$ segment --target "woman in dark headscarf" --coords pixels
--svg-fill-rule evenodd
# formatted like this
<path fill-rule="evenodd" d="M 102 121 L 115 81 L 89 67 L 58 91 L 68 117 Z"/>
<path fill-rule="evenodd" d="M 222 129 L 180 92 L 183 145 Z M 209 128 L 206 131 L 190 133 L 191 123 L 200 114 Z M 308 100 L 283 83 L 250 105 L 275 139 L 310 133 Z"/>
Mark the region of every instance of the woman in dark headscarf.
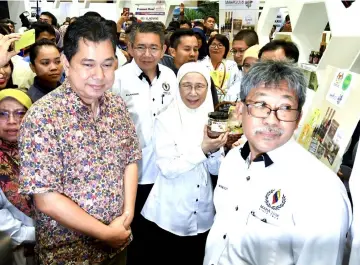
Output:
<path fill-rule="evenodd" d="M 208 56 L 208 46 L 206 41 L 206 37 L 204 31 L 198 28 L 194 28 L 192 29 L 195 34 L 196 37 L 198 41 L 199 47 L 199 55 L 198 60 L 202 60 L 203 59 L 207 56 Z"/>

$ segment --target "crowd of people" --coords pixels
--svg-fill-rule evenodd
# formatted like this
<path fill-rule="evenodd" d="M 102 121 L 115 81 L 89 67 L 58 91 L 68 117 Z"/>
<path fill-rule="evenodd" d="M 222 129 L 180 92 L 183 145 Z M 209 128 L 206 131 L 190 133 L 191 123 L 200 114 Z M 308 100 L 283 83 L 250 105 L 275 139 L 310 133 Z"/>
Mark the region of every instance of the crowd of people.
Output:
<path fill-rule="evenodd" d="M 248 264 L 257 265 L 313 264 L 320 265 L 341 264 L 352 217 L 352 208 L 345 188 L 339 178 L 295 142 L 293 134 L 299 123 L 306 97 L 306 82 L 303 73 L 296 65 L 300 52 L 294 43 L 275 39 L 260 48 L 257 33 L 253 30 L 241 30 L 231 42 L 215 30 L 215 17 L 205 17 L 203 22 L 173 21 L 167 27 L 159 22 L 142 22 L 125 12 L 117 22 L 105 19 L 94 11 L 80 17 L 68 19 L 59 28 L 55 15 L 43 11 L 38 21 L 28 26 L 35 31 L 36 43 L 20 51 L 14 51 L 13 44 L 22 36 L 14 31 L 14 26 L 8 19 L 0 25 L 0 231 L 11 239 L 11 258 L 13 264 L 89 264 L 214 265 Z M 209 138 L 207 125 L 209 113 L 217 110 L 220 102 L 236 102 L 235 113 L 243 128 L 244 136 L 230 148 L 226 147 L 230 132 L 221 133 L 217 138 Z"/>

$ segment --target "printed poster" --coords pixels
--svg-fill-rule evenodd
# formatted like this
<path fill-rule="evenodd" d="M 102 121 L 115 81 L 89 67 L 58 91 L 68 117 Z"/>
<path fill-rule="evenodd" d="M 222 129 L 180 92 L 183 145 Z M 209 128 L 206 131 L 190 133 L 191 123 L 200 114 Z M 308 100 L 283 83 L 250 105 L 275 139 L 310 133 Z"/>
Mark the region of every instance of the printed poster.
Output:
<path fill-rule="evenodd" d="M 346 150 L 354 130 L 360 118 L 360 104 L 357 103 L 360 96 L 360 76 L 354 73 L 333 67 L 328 66 L 325 80 L 316 93 L 309 111 L 305 118 L 304 116 L 305 121 L 297 140 L 301 145 L 323 163 L 336 173 L 342 161 L 342 157 Z"/>

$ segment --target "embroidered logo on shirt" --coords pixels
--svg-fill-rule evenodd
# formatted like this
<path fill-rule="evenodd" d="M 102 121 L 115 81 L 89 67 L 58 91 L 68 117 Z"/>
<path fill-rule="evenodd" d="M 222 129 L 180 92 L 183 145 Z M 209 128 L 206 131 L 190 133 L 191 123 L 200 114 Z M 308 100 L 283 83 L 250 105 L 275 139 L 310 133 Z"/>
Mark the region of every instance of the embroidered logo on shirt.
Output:
<path fill-rule="evenodd" d="M 139 93 L 133 93 L 129 94 L 126 94 L 126 96 L 132 96 L 139 95 Z"/>
<path fill-rule="evenodd" d="M 219 188 L 226 190 L 228 190 L 228 188 L 221 185 L 218 185 Z"/>
<path fill-rule="evenodd" d="M 286 201 L 286 196 L 283 194 L 281 194 L 281 190 L 279 190 L 275 191 L 275 189 L 271 189 L 266 195 L 265 198 L 265 202 L 267 206 L 273 210 L 278 210 L 280 209 L 285 205 Z"/>
<path fill-rule="evenodd" d="M 168 92 L 170 89 L 170 85 L 167 83 L 165 81 L 162 85 L 163 90 L 166 92 Z"/>

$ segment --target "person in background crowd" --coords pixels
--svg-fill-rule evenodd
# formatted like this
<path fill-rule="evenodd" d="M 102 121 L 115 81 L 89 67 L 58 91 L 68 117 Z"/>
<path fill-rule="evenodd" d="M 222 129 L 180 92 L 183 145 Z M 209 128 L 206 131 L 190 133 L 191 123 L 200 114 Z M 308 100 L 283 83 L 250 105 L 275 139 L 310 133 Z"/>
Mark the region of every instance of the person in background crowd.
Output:
<path fill-rule="evenodd" d="M 211 75 L 216 87 L 219 101 L 227 100 L 232 100 L 233 97 L 227 94 L 228 90 L 236 83 L 240 80 L 241 76 L 236 63 L 233 61 L 226 59 L 230 46 L 229 41 L 225 35 L 218 34 L 214 37 L 209 39 L 208 43 L 209 47 L 209 57 L 206 57 L 202 62 L 208 69 Z"/>
<path fill-rule="evenodd" d="M 240 69 L 242 65 L 244 52 L 250 47 L 259 44 L 259 41 L 257 33 L 253 30 L 246 29 L 239 31 L 234 37 L 232 45 L 232 48 L 230 52 L 232 53 L 234 60 L 237 64 L 239 68 Z"/>
<path fill-rule="evenodd" d="M 59 28 L 59 31 L 62 38 L 64 38 L 64 36 L 69 25 L 70 24 L 65 24 L 63 25 Z"/>
<path fill-rule="evenodd" d="M 199 55 L 198 59 L 201 60 L 205 58 L 205 57 L 209 55 L 208 46 L 207 42 L 206 41 L 206 37 L 204 31 L 199 28 L 194 28 L 192 29 L 195 34 L 196 39 L 197 38 L 199 50 Z"/>
<path fill-rule="evenodd" d="M 210 88 L 210 74 L 204 66 L 198 63 L 191 62 L 183 65 L 179 70 L 177 78 L 180 87 L 175 93 L 175 99 L 164 112 L 157 117 L 154 131 L 156 155 L 156 163 L 160 170 L 154 185 L 142 211 L 143 216 L 148 220 L 148 226 L 152 228 L 153 235 L 146 239 L 148 248 L 144 252 L 148 264 L 171 265 L 189 264 L 189 259 L 192 265 L 202 265 L 207 234 L 213 222 L 214 213 L 213 200 L 213 190 L 209 172 L 217 176 L 223 151 L 222 146 L 227 142 L 227 133 L 221 135 L 216 139 L 210 139 L 207 134 L 206 126 L 208 119 L 208 113 L 214 110 Z"/>
<path fill-rule="evenodd" d="M 178 21 L 171 21 L 168 26 L 167 31 L 167 32 L 172 31 L 174 31 L 180 29 L 180 22 Z"/>
<path fill-rule="evenodd" d="M 306 81 L 301 69 L 288 62 L 278 61 L 266 61 L 255 64 L 243 78 L 240 93 L 241 101 L 238 110 L 247 141 L 243 146 L 234 148 L 227 154 L 220 167 L 218 182 L 214 194 L 216 217 L 207 239 L 204 265 L 235 264 L 263 265 L 268 264 L 294 264 L 341 265 L 347 233 L 352 220 L 351 207 L 344 186 L 334 173 L 295 141 L 293 135 L 301 117 L 301 110 L 306 98 Z M 308 194 L 316 194 L 316 199 L 312 196 L 304 196 L 304 192 Z"/>
<path fill-rule="evenodd" d="M 57 28 L 57 19 L 52 13 L 48 12 L 42 12 L 39 18 L 39 21 L 42 22 L 52 25 L 55 31 L 56 39 L 56 44 L 60 50 L 63 46 L 63 40 L 59 31 Z"/>
<path fill-rule="evenodd" d="M 179 68 L 185 63 L 190 62 L 194 62 L 198 60 L 198 42 L 193 31 L 189 29 L 179 29 L 172 34 L 170 38 L 170 43 L 169 54 L 173 57 L 164 57 L 160 61 L 160 63 L 168 67 L 173 70 L 176 75 Z"/>
<path fill-rule="evenodd" d="M 15 27 L 16 23 L 11 20 L 7 18 L 3 19 L 0 19 L 0 24 L 6 24 L 9 28 L 10 29 L 10 33 L 15 33 Z"/>
<path fill-rule="evenodd" d="M 35 41 L 38 41 L 42 39 L 47 39 L 55 43 L 56 45 L 56 35 L 54 27 L 46 23 L 42 22 L 36 22 L 31 25 L 31 29 L 34 29 L 35 31 Z"/>
<path fill-rule="evenodd" d="M 268 43 L 260 49 L 259 54 L 259 59 L 262 60 L 282 60 L 286 59 L 290 60 L 294 63 L 297 63 L 299 58 L 299 51 L 295 43 L 283 40 L 275 40 Z"/>
<path fill-rule="evenodd" d="M 208 41 L 209 37 L 210 39 L 210 36 L 211 32 L 215 29 L 216 19 L 214 16 L 208 16 L 204 18 L 204 31 Z"/>
<path fill-rule="evenodd" d="M 285 21 L 284 25 L 280 28 L 279 32 L 292 32 L 292 28 L 291 24 L 290 17 L 291 16 L 287 15 L 286 14 Z"/>
<path fill-rule="evenodd" d="M 48 39 L 56 44 L 56 36 L 55 29 L 50 25 L 46 23 L 42 22 L 36 22 L 31 25 L 31 29 L 34 29 L 35 31 L 35 41 L 38 41 L 42 39 Z M 30 62 L 30 58 L 29 55 L 31 46 L 24 48 L 23 53 L 23 60 L 28 63 Z"/>
<path fill-rule="evenodd" d="M 15 53 L 15 55 L 1 67 L 0 65 L 0 89 L 9 88 L 29 88 L 33 81 L 34 75 L 31 70 L 28 63 L 23 60 L 23 57 L 19 56 L 16 51 L 13 50 L 15 44 L 11 44 L 9 49 L 12 51 L 11 54 Z M 14 36 L 10 34 L 8 26 L 4 24 L 0 24 L 0 34 L 5 40 L 10 36 Z"/>
<path fill-rule="evenodd" d="M 112 87 L 114 80 L 115 51 L 116 47 L 112 32 L 104 21 L 97 21 L 90 17 L 80 17 L 76 22 L 70 25 L 64 39 L 64 50 L 63 63 L 67 79 L 60 87 L 38 101 L 25 117 L 21 126 L 19 144 L 21 156 L 20 193 L 32 195 L 36 210 L 36 223 L 37 246 L 40 264 L 99 264 L 104 265 L 113 264 L 126 265 L 126 247 L 131 241 L 130 225 L 133 217 L 137 183 L 137 162 L 141 156 L 135 129 L 122 99 L 107 90 Z"/>
<path fill-rule="evenodd" d="M 106 25 L 112 30 L 115 42 L 116 42 L 116 54 L 117 62 L 116 69 L 121 67 L 122 66 L 126 63 L 127 63 L 127 58 L 124 53 L 124 52 L 120 47 L 120 41 L 117 35 L 117 26 L 115 22 L 111 20 L 105 20 Z"/>
<path fill-rule="evenodd" d="M 11 237 L 13 247 L 14 265 L 21 265 L 34 264 L 35 224 L 32 218 L 35 213 L 29 196 L 19 194 L 19 165 L 20 159 L 18 145 L 18 140 L 20 125 L 25 114 L 32 104 L 31 100 L 24 92 L 17 89 L 5 89 L 0 91 L 0 163 L 1 167 L 0 190 L 0 231 L 4 232 Z M 27 253 L 27 257 L 23 254 Z"/>
<path fill-rule="evenodd" d="M 194 21 L 194 25 L 193 28 L 198 28 L 204 31 L 204 24 L 200 21 Z"/>
<path fill-rule="evenodd" d="M 135 25 L 130 33 L 128 49 L 134 58 L 130 63 L 120 68 L 116 71 L 115 80 L 113 87 L 112 92 L 122 97 L 126 104 L 132 118 L 135 124 L 137 134 L 139 138 L 143 158 L 139 163 L 139 182 L 135 208 L 135 214 L 132 229 L 134 236 L 134 242 L 129 246 L 128 257 L 128 262 L 132 265 L 140 265 L 144 257 L 139 254 L 147 247 L 144 241 L 151 231 L 147 229 L 147 223 L 140 213 L 158 175 L 158 169 L 156 165 L 153 137 L 154 122 L 157 116 L 172 102 L 174 92 L 177 88 L 176 77 L 172 70 L 158 63 L 164 54 L 164 34 L 163 27 L 157 23 L 153 22 L 145 22 Z"/>
<path fill-rule="evenodd" d="M 33 85 L 28 89 L 28 94 L 33 102 L 35 102 L 61 85 L 60 81 L 63 69 L 63 66 L 60 57 L 60 53 L 55 43 L 52 42 L 46 39 L 42 39 L 33 45 L 30 50 L 30 66 L 32 70 L 36 75 Z"/>
<path fill-rule="evenodd" d="M 274 37 L 274 33 L 276 32 L 276 25 L 273 25 L 273 26 L 270 32 L 269 37 L 269 41 L 271 42 L 272 41 Z"/>
<path fill-rule="evenodd" d="M 191 29 L 192 27 L 192 26 L 191 22 L 186 20 L 182 20 L 181 22 L 180 20 L 180 28 L 185 29 Z"/>
<path fill-rule="evenodd" d="M 242 68 L 244 74 L 248 73 L 251 67 L 257 62 L 258 62 L 258 56 L 260 48 L 260 46 L 258 45 L 253 45 L 246 50 L 243 56 Z"/>
<path fill-rule="evenodd" d="M 70 24 L 74 23 L 77 19 L 77 17 L 72 17 L 69 22 L 69 24 Z"/>

